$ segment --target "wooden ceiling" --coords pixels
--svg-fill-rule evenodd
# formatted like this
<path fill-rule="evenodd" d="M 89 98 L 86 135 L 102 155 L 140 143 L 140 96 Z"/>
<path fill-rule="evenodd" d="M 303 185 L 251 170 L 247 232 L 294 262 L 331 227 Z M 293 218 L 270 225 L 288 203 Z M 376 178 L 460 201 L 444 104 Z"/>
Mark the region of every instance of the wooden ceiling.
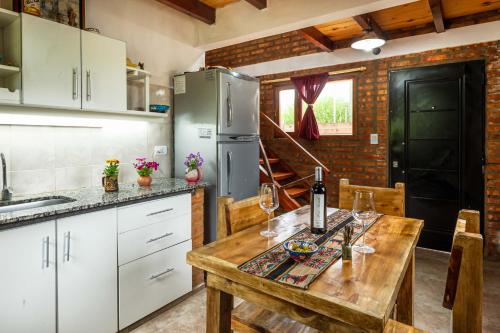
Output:
<path fill-rule="evenodd" d="M 216 9 L 241 0 L 156 0 L 183 13 L 200 20 L 208 24 L 214 24 L 216 19 Z M 267 7 L 267 0 L 244 0 L 259 10 Z"/>
<path fill-rule="evenodd" d="M 329 22 L 312 27 L 335 43 L 341 48 L 354 39 L 362 36 L 366 26 L 371 26 L 374 31 L 378 28 L 378 34 L 383 34 L 386 39 L 391 39 L 431 32 L 443 32 L 448 26 L 452 26 L 455 21 L 467 19 L 474 24 L 477 17 L 485 18 L 490 17 L 492 21 L 500 19 L 500 0 L 422 0 L 362 15 L 358 17 L 351 17 Z M 304 33 L 303 29 L 299 31 Z"/>

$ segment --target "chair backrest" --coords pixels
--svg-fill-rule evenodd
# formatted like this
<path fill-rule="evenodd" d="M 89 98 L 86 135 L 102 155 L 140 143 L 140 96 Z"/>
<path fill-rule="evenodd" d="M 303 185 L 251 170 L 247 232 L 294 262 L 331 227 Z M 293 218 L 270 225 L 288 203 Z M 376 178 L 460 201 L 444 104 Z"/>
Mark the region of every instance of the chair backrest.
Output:
<path fill-rule="evenodd" d="M 405 183 L 396 183 L 394 188 L 388 188 L 364 186 L 350 185 L 348 179 L 340 179 L 339 196 L 339 208 L 351 210 L 353 206 L 354 196 L 355 191 L 370 191 L 374 193 L 375 204 L 377 212 L 387 215 L 403 217 L 405 216 Z"/>
<path fill-rule="evenodd" d="M 226 197 L 219 197 L 217 202 L 218 206 L 217 237 L 217 239 L 221 239 L 255 225 L 265 222 L 268 218 L 267 214 L 259 207 L 259 196 L 252 197 L 239 201 L 235 202 L 233 198 L 225 196 Z"/>
<path fill-rule="evenodd" d="M 443 302 L 443 306 L 448 309 L 452 310 L 452 331 L 455 333 L 471 333 L 482 332 L 483 277 L 483 239 L 480 233 L 480 213 L 476 211 L 462 210 L 459 215 L 456 226 L 450 258 Z"/>

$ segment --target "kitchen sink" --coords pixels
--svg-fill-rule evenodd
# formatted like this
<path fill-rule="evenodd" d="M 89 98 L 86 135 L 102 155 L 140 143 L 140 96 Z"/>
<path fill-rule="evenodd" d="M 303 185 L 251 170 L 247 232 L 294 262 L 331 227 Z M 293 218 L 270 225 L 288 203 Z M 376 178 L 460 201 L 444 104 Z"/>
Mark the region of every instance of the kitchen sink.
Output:
<path fill-rule="evenodd" d="M 52 197 L 37 198 L 33 199 L 25 200 L 10 201 L 0 202 L 0 213 L 6 213 L 13 212 L 30 209 L 43 207 L 61 204 L 72 202 L 77 200 L 68 197 L 60 196 L 56 196 Z"/>

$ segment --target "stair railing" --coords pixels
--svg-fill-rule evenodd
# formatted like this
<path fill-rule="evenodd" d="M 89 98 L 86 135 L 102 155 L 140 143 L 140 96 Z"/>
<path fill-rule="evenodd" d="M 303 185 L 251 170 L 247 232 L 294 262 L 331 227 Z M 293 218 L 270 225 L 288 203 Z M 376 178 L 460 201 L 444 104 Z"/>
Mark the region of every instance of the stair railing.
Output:
<path fill-rule="evenodd" d="M 322 167 L 322 168 L 326 173 L 330 173 L 330 170 L 320 161 L 314 156 L 304 147 L 287 133 L 281 129 L 281 127 L 276 123 L 268 116 L 262 112 L 260 112 L 262 118 L 269 122 L 278 132 L 286 138 L 294 145 L 304 154 L 317 165 Z M 309 176 L 305 178 L 309 178 L 311 176 Z"/>

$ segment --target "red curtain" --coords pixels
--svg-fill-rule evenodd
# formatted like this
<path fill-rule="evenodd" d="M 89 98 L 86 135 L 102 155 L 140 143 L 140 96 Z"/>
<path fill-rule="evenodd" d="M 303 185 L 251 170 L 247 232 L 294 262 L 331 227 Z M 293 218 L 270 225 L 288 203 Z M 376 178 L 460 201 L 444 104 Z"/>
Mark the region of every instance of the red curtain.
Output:
<path fill-rule="evenodd" d="M 307 108 L 301 120 L 299 132 L 299 137 L 309 140 L 319 140 L 320 136 L 316 119 L 313 110 L 313 105 L 328 81 L 329 77 L 328 72 L 319 74 L 297 77 L 292 77 L 291 80 L 299 93 L 300 96 L 303 101 L 308 104 Z"/>

